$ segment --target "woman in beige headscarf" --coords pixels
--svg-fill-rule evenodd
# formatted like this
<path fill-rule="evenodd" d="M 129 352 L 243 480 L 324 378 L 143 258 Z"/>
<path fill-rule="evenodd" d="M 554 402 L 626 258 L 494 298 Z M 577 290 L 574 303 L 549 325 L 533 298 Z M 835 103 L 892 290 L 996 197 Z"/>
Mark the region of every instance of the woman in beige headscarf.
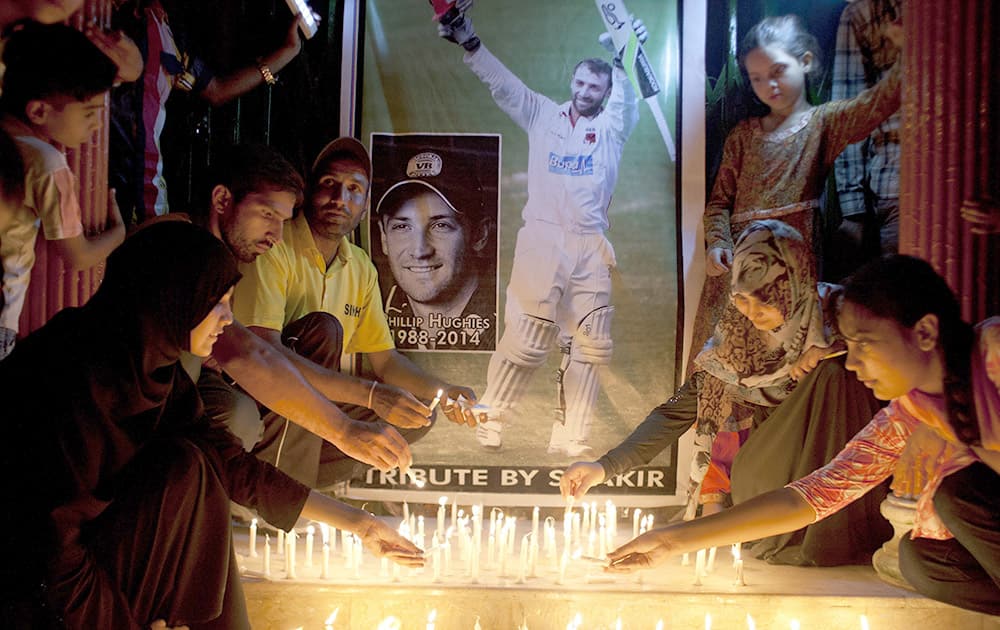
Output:
<path fill-rule="evenodd" d="M 673 397 L 652 411 L 625 441 L 595 462 L 578 462 L 565 471 L 561 484 L 564 494 L 580 496 L 593 485 L 649 461 L 697 422 L 697 429 L 688 517 L 694 517 L 699 499 L 722 506 L 729 502 L 731 477 L 733 500 L 780 486 L 829 461 L 872 416 L 879 406 L 869 391 L 843 367 L 843 358 L 825 358 L 840 347 L 831 323 L 838 286 L 817 284 L 811 254 L 799 231 L 780 221 L 765 220 L 750 223 L 735 245 L 730 301 L 709 342 L 695 360 L 695 372 Z M 891 533 L 877 510 L 882 497 L 876 491 L 835 522 L 824 522 L 799 531 L 759 542 L 753 554 L 783 564 L 828 565 L 864 562 Z M 710 468 L 710 452 L 717 458 Z"/>

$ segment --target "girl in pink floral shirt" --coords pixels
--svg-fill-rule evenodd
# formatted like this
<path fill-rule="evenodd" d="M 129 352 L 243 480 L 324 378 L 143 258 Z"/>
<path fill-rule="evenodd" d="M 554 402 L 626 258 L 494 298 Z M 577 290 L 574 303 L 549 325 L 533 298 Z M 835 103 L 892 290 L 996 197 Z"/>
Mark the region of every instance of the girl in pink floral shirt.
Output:
<path fill-rule="evenodd" d="M 900 568 L 905 578 L 925 596 L 973 610 L 1000 616 L 1000 496 L 995 489 L 1000 486 L 1000 317 L 989 318 L 974 327 L 962 321 L 956 297 L 928 263 L 914 257 L 894 255 L 867 264 L 847 282 L 838 324 L 848 346 L 847 367 L 881 399 L 892 401 L 828 465 L 783 488 L 754 498 L 720 514 L 651 531 L 610 553 L 609 571 L 624 572 L 656 565 L 677 553 L 769 536 L 800 528 L 842 508 L 893 474 L 895 492 L 919 498 L 913 530 L 900 543 Z"/>

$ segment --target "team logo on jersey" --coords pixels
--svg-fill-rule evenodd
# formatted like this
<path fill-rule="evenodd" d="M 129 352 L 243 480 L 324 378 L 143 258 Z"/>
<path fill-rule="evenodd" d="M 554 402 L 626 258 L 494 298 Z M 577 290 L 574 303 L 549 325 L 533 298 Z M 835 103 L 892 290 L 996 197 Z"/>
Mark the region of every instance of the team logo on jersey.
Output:
<path fill-rule="evenodd" d="M 593 155 L 579 155 L 561 156 L 550 152 L 548 164 L 548 170 L 550 173 L 574 176 L 584 176 L 593 174 Z"/>
<path fill-rule="evenodd" d="M 406 169 L 406 174 L 409 178 L 432 177 L 440 174 L 442 167 L 442 159 L 438 154 L 431 152 L 423 152 L 414 156 L 408 161 Z"/>
<path fill-rule="evenodd" d="M 588 131 L 585 133 L 584 142 L 586 144 L 596 144 L 596 131 Z"/>

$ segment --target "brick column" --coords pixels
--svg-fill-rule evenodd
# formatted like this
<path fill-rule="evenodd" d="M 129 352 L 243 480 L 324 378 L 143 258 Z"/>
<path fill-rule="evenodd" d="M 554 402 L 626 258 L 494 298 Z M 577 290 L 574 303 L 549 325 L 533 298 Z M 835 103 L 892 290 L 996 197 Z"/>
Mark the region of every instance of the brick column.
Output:
<path fill-rule="evenodd" d="M 1000 85 L 998 81 L 1000 49 L 1000 7 L 992 0 L 963 0 L 955 3 L 938 0 L 908 0 L 905 6 L 905 35 L 904 54 L 906 65 L 903 99 L 903 143 L 902 147 L 900 251 L 926 258 L 944 276 L 959 296 L 965 318 L 972 323 L 1000 312 L 1000 235 L 974 235 L 960 214 L 962 206 L 975 206 L 1000 213 L 1000 124 Z"/>
<path fill-rule="evenodd" d="M 65 307 L 82 305 L 89 299 L 99 285 L 104 271 L 104 264 L 82 271 L 69 270 L 61 258 L 40 233 L 36 245 L 36 260 L 21 317 L 19 334 L 23 336 L 43 325 L 57 312 Z M 107 216 L 108 148 L 108 108 L 104 110 L 104 123 L 92 141 L 67 154 L 69 164 L 79 181 L 79 191 L 84 231 L 89 234 L 103 230 Z M 82 9 L 71 18 L 70 24 L 81 29 L 92 20 L 103 26 L 110 26 L 111 0 L 86 0 Z"/>

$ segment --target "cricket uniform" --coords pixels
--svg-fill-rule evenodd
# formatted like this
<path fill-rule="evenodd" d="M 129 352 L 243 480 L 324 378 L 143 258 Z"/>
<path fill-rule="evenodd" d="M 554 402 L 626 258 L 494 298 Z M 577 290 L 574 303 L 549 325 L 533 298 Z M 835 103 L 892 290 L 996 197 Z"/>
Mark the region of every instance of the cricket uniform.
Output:
<path fill-rule="evenodd" d="M 609 228 L 608 209 L 617 178 L 623 146 L 638 121 L 638 99 L 623 70 L 613 70 L 612 88 L 606 107 L 592 118 L 580 117 L 574 126 L 570 116 L 571 102 L 559 104 L 529 89 L 482 45 L 464 57 L 467 65 L 488 86 L 495 101 L 529 136 L 528 199 L 522 213 L 524 224 L 518 233 L 511 277 L 506 293 L 505 331 L 491 360 L 484 403 L 501 410 L 516 404 L 533 370 L 543 363 L 557 338 L 565 354 L 562 382 L 566 388 L 566 427 L 575 422 L 570 415 L 581 415 L 577 438 L 582 439 L 597 392 L 595 365 L 610 361 L 610 313 L 611 271 L 616 262 L 613 248 L 603 233 Z M 572 392 L 575 368 L 582 369 L 579 397 Z M 594 313 L 596 321 L 583 326 Z"/>

